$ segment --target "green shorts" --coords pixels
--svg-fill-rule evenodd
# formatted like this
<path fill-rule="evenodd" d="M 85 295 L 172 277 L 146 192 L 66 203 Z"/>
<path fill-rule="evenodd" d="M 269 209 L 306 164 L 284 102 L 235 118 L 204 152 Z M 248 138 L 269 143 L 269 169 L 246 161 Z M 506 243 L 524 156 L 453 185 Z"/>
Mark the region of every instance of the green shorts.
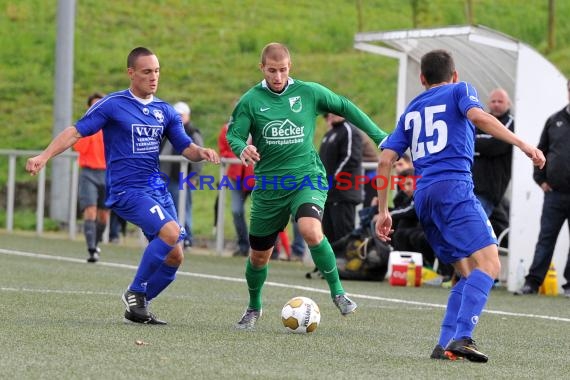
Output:
<path fill-rule="evenodd" d="M 263 190 L 257 189 L 252 192 L 252 201 L 250 217 L 250 235 L 261 237 L 268 236 L 278 231 L 282 231 L 287 226 L 291 215 L 295 216 L 299 207 L 303 204 L 308 203 L 317 205 L 323 209 L 326 201 L 327 191 L 316 186 L 313 188 L 307 186 L 294 190 Z"/>

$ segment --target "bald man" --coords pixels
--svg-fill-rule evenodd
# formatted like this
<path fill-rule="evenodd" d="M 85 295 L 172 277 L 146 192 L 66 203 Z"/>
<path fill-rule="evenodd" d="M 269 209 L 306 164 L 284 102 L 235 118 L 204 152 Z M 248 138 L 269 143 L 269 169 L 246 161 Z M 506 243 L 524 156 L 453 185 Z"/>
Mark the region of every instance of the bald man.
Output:
<path fill-rule="evenodd" d="M 488 217 L 490 216 L 497 205 L 501 202 L 511 178 L 512 145 L 497 139 L 478 129 L 476 131 L 474 164 L 472 169 L 474 185 L 474 193 L 482 205 Z M 514 133 L 514 119 L 510 111 L 511 101 L 507 92 L 501 88 L 496 88 L 490 92 L 487 105 L 489 113 L 497 118 L 505 127 Z"/>

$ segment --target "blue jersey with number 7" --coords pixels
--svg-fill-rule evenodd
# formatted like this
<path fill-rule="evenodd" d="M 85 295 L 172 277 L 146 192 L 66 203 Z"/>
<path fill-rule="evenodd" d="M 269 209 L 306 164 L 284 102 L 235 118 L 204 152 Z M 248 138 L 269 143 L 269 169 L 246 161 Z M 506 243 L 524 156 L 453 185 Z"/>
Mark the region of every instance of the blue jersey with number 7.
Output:
<path fill-rule="evenodd" d="M 465 82 L 458 82 L 434 87 L 424 92 L 412 100 L 400 118 L 394 132 L 380 145 L 381 149 L 391 149 L 401 156 L 409 147 L 415 170 L 415 175 L 422 176 L 417 182 L 417 190 L 424 188 L 432 183 L 444 180 L 464 180 L 472 182 L 471 167 L 473 163 L 475 128 L 466 115 L 469 109 L 476 107 L 483 108 L 479 101 L 477 93 L 473 86 Z"/>

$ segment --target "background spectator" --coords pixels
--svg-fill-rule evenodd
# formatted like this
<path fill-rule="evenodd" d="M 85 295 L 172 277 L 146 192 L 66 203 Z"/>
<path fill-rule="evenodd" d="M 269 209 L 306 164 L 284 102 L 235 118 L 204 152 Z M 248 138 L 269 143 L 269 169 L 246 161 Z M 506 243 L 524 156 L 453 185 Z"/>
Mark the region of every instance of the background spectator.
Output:
<path fill-rule="evenodd" d="M 96 134 L 79 139 L 73 147 L 79 154 L 78 162 L 81 169 L 79 177 L 79 207 L 83 214 L 84 223 L 83 228 L 88 254 L 87 262 L 94 263 L 99 260 L 100 249 L 97 245 L 101 242 L 103 233 L 106 227 L 109 216 L 109 211 L 105 206 L 106 191 L 105 183 L 106 167 L 103 137 L 103 132 L 99 130 Z M 94 93 L 87 98 L 87 107 L 89 108 L 105 96 L 100 93 Z"/>
<path fill-rule="evenodd" d="M 180 164 L 176 162 L 160 162 L 160 170 L 164 173 L 168 175 L 170 180 L 168 185 L 168 189 L 172 196 L 176 208 L 179 215 L 178 205 L 179 195 L 180 191 L 186 191 L 185 217 L 184 224 L 186 231 L 186 236 L 184 240 L 184 249 L 193 246 L 192 221 L 192 209 L 193 197 L 191 187 L 183 184 L 183 190 L 180 189 L 179 178 L 180 168 Z M 182 119 L 185 131 L 192 139 L 195 144 L 199 146 L 204 146 L 203 138 L 199 130 L 191 122 L 191 110 L 188 104 L 184 102 L 177 102 L 173 107 Z M 195 186 L 198 177 L 202 171 L 203 163 L 199 162 L 189 162 L 188 167 L 188 173 L 197 173 L 189 179 Z M 161 155 L 175 155 L 177 154 L 172 145 L 166 138 L 162 142 Z"/>
<path fill-rule="evenodd" d="M 255 186 L 255 182 L 253 178 L 247 180 L 244 187 L 244 179 L 254 174 L 252 165 L 246 166 L 241 164 L 229 164 L 227 174 L 233 189 L 230 189 L 232 218 L 237 238 L 237 247 L 232 256 L 248 256 L 250 247 L 248 228 L 245 217 L 245 202 L 247 198 L 251 193 L 251 189 Z M 226 137 L 228 125 L 224 124 L 218 136 L 218 148 L 220 153 L 220 157 L 229 158 L 237 158 L 230 147 Z M 215 215 L 217 215 L 218 199 L 216 199 L 215 210 Z M 241 181 L 240 186 L 236 185 Z"/>
<path fill-rule="evenodd" d="M 414 168 L 411 157 L 408 153 L 403 153 L 400 158 L 396 161 L 395 161 L 393 165 L 393 169 L 396 175 L 401 175 L 401 173 L 405 170 L 414 169 Z"/>
<path fill-rule="evenodd" d="M 364 133 L 362 131 L 358 130 L 360 132 L 362 141 L 362 163 L 374 163 L 376 166 L 372 169 L 364 169 L 364 174 L 371 180 L 376 174 L 376 167 L 378 160 L 378 154 L 379 150 L 372 140 Z M 373 186 L 371 181 L 370 181 L 364 185 L 364 198 L 362 203 L 363 207 L 367 207 L 371 205 L 372 201 L 377 195 L 377 190 Z"/>
<path fill-rule="evenodd" d="M 126 233 L 127 221 L 119 216 L 111 209 L 110 217 L 110 221 L 109 242 L 112 243 L 119 243 L 122 235 L 123 239 L 126 237 Z"/>
<path fill-rule="evenodd" d="M 503 198 L 511 177 L 512 149 L 512 145 L 498 139 L 476 128 L 475 150 L 474 159 L 472 170 L 474 186 L 474 192 L 481 204 L 488 217 L 490 217 L 494 210 L 499 204 Z M 511 101 L 506 91 L 500 88 L 490 91 L 488 102 L 488 112 L 497 118 L 505 127 L 514 133 L 514 119 L 510 111 Z"/>
<path fill-rule="evenodd" d="M 323 215 L 322 226 L 325 235 L 331 244 L 351 233 L 355 227 L 356 205 L 362 202 L 362 190 L 354 187 L 354 179 L 362 173 L 362 136 L 356 127 L 346 121 L 344 117 L 329 113 L 325 116 L 329 128 L 322 140 L 319 151 L 320 158 L 325 168 L 327 177 L 332 179 L 328 192 Z M 353 184 L 349 189 L 343 190 L 337 188 L 336 176 L 345 172 Z M 335 252 L 336 256 L 344 252 Z"/>
<path fill-rule="evenodd" d="M 550 116 L 546 122 L 539 141 L 538 148 L 542 150 L 547 158 L 546 165 L 541 169 L 535 168 L 533 178 L 544 192 L 544 199 L 542 211 L 539 236 L 535 249 L 534 257 L 523 287 L 514 293 L 520 295 L 535 294 L 544 280 L 551 262 L 557 238 L 564 222 L 570 220 L 570 103 L 562 109 Z M 570 251 L 564 272 L 566 283 L 563 287 L 565 296 L 570 297 Z M 568 95 L 570 101 L 570 79 L 567 83 Z"/>

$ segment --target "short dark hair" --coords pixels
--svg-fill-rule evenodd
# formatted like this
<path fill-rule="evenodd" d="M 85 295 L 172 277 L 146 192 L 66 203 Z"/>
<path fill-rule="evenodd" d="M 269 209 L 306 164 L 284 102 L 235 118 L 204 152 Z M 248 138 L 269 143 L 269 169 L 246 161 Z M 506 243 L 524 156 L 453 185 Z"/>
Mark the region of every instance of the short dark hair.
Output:
<path fill-rule="evenodd" d="M 445 82 L 449 82 L 452 78 L 455 70 L 455 64 L 451 53 L 442 49 L 438 49 L 429 52 L 422 56 L 421 61 L 421 72 L 429 85 Z"/>
<path fill-rule="evenodd" d="M 288 49 L 283 43 L 273 42 L 268 44 L 262 49 L 261 58 L 261 62 L 264 66 L 267 59 L 278 61 L 285 59 L 290 59 L 290 53 Z"/>
<path fill-rule="evenodd" d="M 105 95 L 99 92 L 93 92 L 87 99 L 87 106 L 91 107 L 90 106 L 94 103 L 94 99 L 95 100 L 103 99 Z"/>
<path fill-rule="evenodd" d="M 414 168 L 410 168 L 402 171 L 399 175 L 399 176 L 404 177 L 414 176 L 415 170 Z"/>
<path fill-rule="evenodd" d="M 150 49 L 143 47 L 137 47 L 132 50 L 129 54 L 127 58 L 127 68 L 134 68 L 136 62 L 139 57 L 143 56 L 147 56 L 154 55 L 154 54 Z"/>
<path fill-rule="evenodd" d="M 404 152 L 400 157 L 400 159 L 409 163 L 412 162 L 411 156 L 408 153 Z"/>

